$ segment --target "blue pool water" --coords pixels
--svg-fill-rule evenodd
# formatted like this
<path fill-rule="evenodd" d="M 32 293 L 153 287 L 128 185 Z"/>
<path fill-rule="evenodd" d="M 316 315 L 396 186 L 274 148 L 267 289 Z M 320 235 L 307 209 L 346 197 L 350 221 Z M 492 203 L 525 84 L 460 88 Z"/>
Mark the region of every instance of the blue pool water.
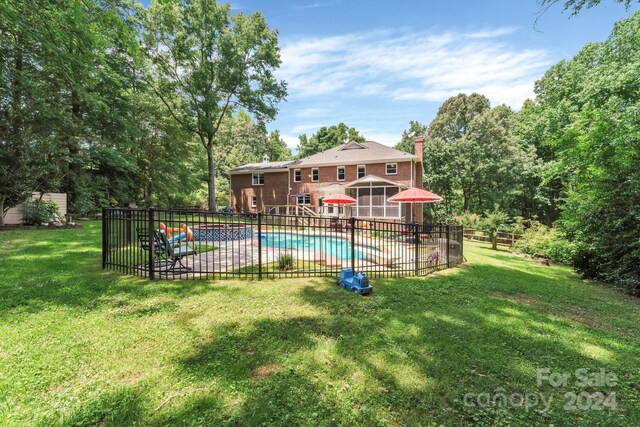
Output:
<path fill-rule="evenodd" d="M 266 233 L 261 235 L 262 244 L 266 246 L 281 249 L 285 249 L 315 251 L 322 251 L 328 256 L 334 257 L 338 260 L 348 260 L 351 256 L 351 243 L 346 238 L 314 235 L 302 235 L 287 233 Z M 356 259 L 363 259 L 367 256 L 357 246 L 354 253 Z"/>

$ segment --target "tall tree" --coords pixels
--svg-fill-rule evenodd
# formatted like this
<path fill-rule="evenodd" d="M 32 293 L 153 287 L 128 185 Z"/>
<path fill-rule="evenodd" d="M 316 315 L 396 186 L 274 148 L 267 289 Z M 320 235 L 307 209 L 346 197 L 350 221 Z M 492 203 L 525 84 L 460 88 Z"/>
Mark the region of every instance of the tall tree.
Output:
<path fill-rule="evenodd" d="M 547 180 L 558 180 L 563 183 L 561 196 L 564 200 L 559 225 L 576 244 L 575 267 L 587 277 L 597 278 L 619 283 L 633 293 L 640 294 L 640 228 L 640 125 L 638 114 L 640 107 L 640 78 L 637 71 L 640 65 L 640 11 L 617 23 L 607 42 L 587 44 L 572 60 L 561 62 L 552 67 L 536 85 L 537 115 L 528 117 L 534 125 L 543 126 L 544 143 L 554 158 L 548 171 Z"/>
<path fill-rule="evenodd" d="M 416 136 L 425 136 L 427 132 L 428 126 L 424 125 L 417 121 L 412 120 L 410 123 L 409 129 L 403 131 L 400 142 L 398 142 L 395 146 L 396 149 L 409 153 L 414 154 L 415 150 L 414 142 L 413 138 Z"/>
<path fill-rule="evenodd" d="M 220 5 L 214 0 L 170 0 L 151 2 L 145 25 L 144 40 L 146 51 L 152 63 L 153 81 L 156 92 L 174 119 L 187 130 L 195 134 L 207 153 L 208 175 L 208 205 L 211 210 L 216 209 L 215 182 L 216 171 L 214 148 L 219 142 L 216 136 L 227 113 L 243 109 L 264 121 L 272 120 L 277 112 L 276 104 L 286 96 L 286 85 L 274 77 L 274 72 L 281 63 L 277 40 L 277 31 L 270 29 L 261 14 L 257 13 L 246 16 L 241 13 L 231 14 L 230 4 Z"/>
<path fill-rule="evenodd" d="M 366 140 L 356 129 L 341 122 L 341 123 L 327 127 L 322 127 L 308 139 L 306 134 L 300 135 L 300 142 L 298 146 L 298 157 L 303 158 L 321 152 L 349 141 L 357 141 L 362 142 Z"/>
<path fill-rule="evenodd" d="M 286 144 L 286 142 L 281 138 L 280 131 L 276 129 L 270 133 L 267 143 L 267 149 L 265 150 L 271 161 L 281 161 L 290 160 L 293 158 L 291 150 Z"/>

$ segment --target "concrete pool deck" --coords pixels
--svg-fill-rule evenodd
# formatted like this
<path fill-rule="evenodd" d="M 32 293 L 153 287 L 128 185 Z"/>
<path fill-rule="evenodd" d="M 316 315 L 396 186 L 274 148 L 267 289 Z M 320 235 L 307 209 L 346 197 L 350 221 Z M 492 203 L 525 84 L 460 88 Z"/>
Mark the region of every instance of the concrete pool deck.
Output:
<path fill-rule="evenodd" d="M 204 242 L 196 241 L 189 244 L 199 253 L 182 258 L 182 263 L 191 269 L 190 271 L 162 271 L 163 266 L 159 266 L 156 272 L 159 277 L 202 276 L 222 276 L 234 274 L 240 274 L 236 270 L 258 265 L 259 261 L 258 238 L 215 242 Z M 355 240 L 359 251 L 364 254 L 366 259 L 356 259 L 356 268 L 367 270 L 377 273 L 391 273 L 403 270 L 413 270 L 415 265 L 415 244 L 386 239 L 376 238 L 375 242 L 371 239 L 361 235 L 357 235 Z M 296 260 L 313 263 L 331 270 L 351 267 L 351 258 L 341 259 L 326 255 L 322 250 L 282 249 L 268 246 L 263 244 L 261 250 L 261 259 L 263 266 L 277 262 L 281 254 L 292 253 Z M 423 242 L 420 253 L 421 263 L 433 262 L 432 254 L 437 251 L 438 247 L 437 243 Z M 322 237 L 333 237 L 351 240 L 347 233 L 332 233 L 323 234 Z M 206 251 L 198 251 L 199 246 L 215 244 L 217 249 Z M 294 233 L 303 236 L 315 236 L 311 233 Z M 285 273 L 296 274 L 296 270 Z M 252 277 L 250 271 L 247 276 Z M 378 248 L 374 246 L 377 242 Z"/>

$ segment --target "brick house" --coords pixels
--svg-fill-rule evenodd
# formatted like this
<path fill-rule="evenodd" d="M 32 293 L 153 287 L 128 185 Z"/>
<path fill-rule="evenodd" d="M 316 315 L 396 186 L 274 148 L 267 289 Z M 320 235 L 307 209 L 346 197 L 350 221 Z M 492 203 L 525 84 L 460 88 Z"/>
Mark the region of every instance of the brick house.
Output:
<path fill-rule="evenodd" d="M 358 142 L 352 141 L 302 159 L 282 162 L 269 162 L 267 158 L 261 163 L 247 164 L 229 171 L 230 179 L 230 204 L 236 212 L 257 212 L 349 217 L 353 216 L 363 219 L 378 219 L 402 221 L 411 219 L 411 205 L 391 203 L 386 199 L 402 190 L 413 187 L 422 188 L 423 169 L 422 162 L 423 139 L 417 136 L 414 140 L 416 156 L 372 141 Z M 343 192 L 357 200 L 357 205 L 340 207 L 323 204 L 323 197 Z M 422 209 L 418 204 L 412 218 L 422 222 Z"/>

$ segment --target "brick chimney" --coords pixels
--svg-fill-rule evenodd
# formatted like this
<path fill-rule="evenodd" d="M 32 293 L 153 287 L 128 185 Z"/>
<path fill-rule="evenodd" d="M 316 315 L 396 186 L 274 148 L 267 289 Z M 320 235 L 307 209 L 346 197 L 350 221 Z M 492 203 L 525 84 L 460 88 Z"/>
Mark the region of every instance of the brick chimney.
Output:
<path fill-rule="evenodd" d="M 414 149 L 415 155 L 419 157 L 421 162 L 422 162 L 423 156 L 423 146 L 424 138 L 421 136 L 416 136 L 413 138 L 414 142 Z"/>

